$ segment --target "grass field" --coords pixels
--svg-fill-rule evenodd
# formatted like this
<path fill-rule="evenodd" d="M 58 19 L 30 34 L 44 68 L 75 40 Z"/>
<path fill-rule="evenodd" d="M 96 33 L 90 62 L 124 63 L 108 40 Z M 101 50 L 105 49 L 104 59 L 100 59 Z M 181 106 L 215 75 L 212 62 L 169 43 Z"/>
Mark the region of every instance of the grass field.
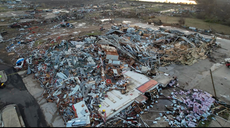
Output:
<path fill-rule="evenodd" d="M 229 26 L 213 23 L 209 23 L 199 19 L 193 18 L 185 18 L 185 26 L 194 27 L 202 29 L 211 29 L 219 33 L 222 33 L 230 35 L 230 28 Z M 177 17 L 163 16 L 158 16 L 154 19 L 160 19 L 162 22 L 167 23 L 178 23 L 178 21 L 180 18 L 181 17 Z"/>

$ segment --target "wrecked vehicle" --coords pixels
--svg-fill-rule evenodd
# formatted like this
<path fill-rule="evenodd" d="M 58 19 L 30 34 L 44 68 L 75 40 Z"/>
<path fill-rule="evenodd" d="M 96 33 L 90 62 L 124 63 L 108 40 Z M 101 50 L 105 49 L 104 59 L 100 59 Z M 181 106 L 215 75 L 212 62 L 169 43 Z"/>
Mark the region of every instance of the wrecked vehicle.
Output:
<path fill-rule="evenodd" d="M 24 58 L 20 58 L 16 61 L 16 65 L 13 67 L 17 70 L 19 70 L 25 67 L 26 63 L 26 60 Z"/>
<path fill-rule="evenodd" d="M 9 26 L 12 28 L 21 28 L 23 26 L 21 24 L 17 23 L 13 23 L 13 24 Z"/>
<path fill-rule="evenodd" d="M 229 69 L 230 67 L 230 58 L 226 58 L 225 60 L 225 64 Z"/>

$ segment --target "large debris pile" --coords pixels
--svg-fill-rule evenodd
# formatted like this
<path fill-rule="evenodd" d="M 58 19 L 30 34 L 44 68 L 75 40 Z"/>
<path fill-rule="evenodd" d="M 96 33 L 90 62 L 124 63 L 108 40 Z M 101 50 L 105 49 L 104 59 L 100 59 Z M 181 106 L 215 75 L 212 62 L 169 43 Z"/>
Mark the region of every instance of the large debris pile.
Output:
<path fill-rule="evenodd" d="M 28 74 L 33 72 L 36 78 L 45 89 L 43 96 L 47 101 L 56 103 L 60 114 L 65 122 L 67 126 L 85 126 L 93 122 L 91 120 L 98 121 L 96 125 L 101 121 L 105 123 L 105 118 L 101 117 L 97 110 L 99 109 L 102 101 L 107 97 L 108 97 L 107 92 L 113 90 L 119 90 L 122 94 L 126 94 L 130 82 L 128 77 L 124 77 L 123 72 L 131 70 L 150 76 L 157 74 L 157 68 L 173 62 L 181 64 L 186 64 L 190 65 L 195 63 L 196 59 L 204 59 L 217 46 L 214 39 L 207 39 L 196 34 L 186 35 L 184 33 L 174 30 L 167 30 L 161 29 L 157 30 L 153 30 L 149 28 L 143 29 L 136 26 L 124 28 L 121 24 L 121 26 L 113 26 L 111 30 L 106 35 L 98 36 L 86 36 L 77 40 L 63 40 L 57 45 L 49 45 L 53 40 L 49 40 L 26 54 L 24 63 L 28 65 Z M 17 45 L 7 47 L 8 50 L 14 50 L 18 47 L 23 48 L 21 43 L 17 43 Z M 33 47 L 34 41 L 28 43 L 31 48 Z M 21 54 L 19 49 L 17 49 L 17 53 Z M 191 124 L 190 126 L 195 126 Z"/>
<path fill-rule="evenodd" d="M 75 118 L 79 119 L 81 116 L 86 114 L 78 113 L 78 114 L 73 111 L 74 109 L 73 105 L 81 101 L 86 101 L 88 107 L 91 111 L 100 104 L 100 101 L 104 99 L 107 91 L 115 89 L 124 91 L 127 84 L 127 80 L 121 77 L 121 73 L 120 69 L 113 65 L 109 65 L 109 68 L 113 68 L 111 73 L 111 79 L 108 79 L 110 76 L 105 74 L 104 67 L 104 63 L 102 57 L 104 55 L 99 49 L 101 48 L 93 44 L 83 45 L 85 41 L 88 42 L 94 41 L 96 40 L 95 36 L 90 38 L 85 38 L 84 42 L 76 42 L 74 41 L 70 43 L 64 41 L 57 46 L 51 47 L 47 50 L 42 49 L 38 50 L 33 50 L 30 58 L 32 61 L 31 68 L 27 68 L 29 73 L 31 69 L 35 74 L 35 76 L 40 82 L 42 87 L 46 89 L 43 95 L 49 102 L 56 102 L 60 113 L 65 121 L 67 121 Z M 117 77 L 122 78 L 115 82 L 114 81 Z M 75 46 L 82 46 L 78 48 Z M 83 124 L 90 124 L 88 122 Z M 111 70 L 105 70 L 108 72 Z M 117 66 L 120 67 L 120 65 Z"/>
<path fill-rule="evenodd" d="M 196 127 L 201 119 L 203 121 L 208 119 L 206 118 L 212 114 L 212 112 L 210 108 L 214 105 L 215 100 L 212 96 L 212 95 L 208 93 L 201 90 L 195 89 L 190 89 L 192 90 L 184 91 L 180 90 L 179 92 L 176 91 L 171 93 L 171 96 L 167 97 L 173 99 L 173 104 L 170 105 L 172 106 L 165 106 L 169 111 L 164 114 L 163 118 L 168 122 L 169 122 L 169 125 L 173 127 L 177 126 L 182 127 Z M 172 118 L 168 115 L 173 115 L 173 118 Z"/>
<path fill-rule="evenodd" d="M 206 59 L 207 57 L 217 45 L 215 42 L 215 39 L 207 39 L 202 37 L 197 33 L 194 34 L 186 35 L 175 37 L 177 38 L 173 41 L 170 39 L 172 42 L 167 45 L 163 45 L 160 43 L 168 41 L 164 40 L 159 41 L 158 46 L 161 47 L 165 47 L 164 50 L 165 53 L 161 59 L 165 62 L 170 61 L 181 64 L 190 65 L 195 64 L 193 63 L 197 62 L 197 59 Z"/>

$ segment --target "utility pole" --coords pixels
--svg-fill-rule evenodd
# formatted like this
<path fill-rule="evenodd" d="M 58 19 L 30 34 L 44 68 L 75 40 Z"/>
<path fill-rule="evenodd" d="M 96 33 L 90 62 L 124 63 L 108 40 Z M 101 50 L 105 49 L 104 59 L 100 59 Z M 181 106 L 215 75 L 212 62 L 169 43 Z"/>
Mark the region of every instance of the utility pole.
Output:
<path fill-rule="evenodd" d="M 213 79 L 212 72 L 210 68 L 210 73 L 212 81 L 214 93 L 214 94 L 216 98 L 216 92 Z"/>

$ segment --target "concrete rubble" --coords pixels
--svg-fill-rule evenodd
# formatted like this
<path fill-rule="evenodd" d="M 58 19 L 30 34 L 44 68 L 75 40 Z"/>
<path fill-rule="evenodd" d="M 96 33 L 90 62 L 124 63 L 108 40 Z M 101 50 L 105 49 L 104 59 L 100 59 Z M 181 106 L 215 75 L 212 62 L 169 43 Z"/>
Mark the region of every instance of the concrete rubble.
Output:
<path fill-rule="evenodd" d="M 121 26 L 113 26 L 110 31 L 104 35 L 98 36 L 85 36 L 76 40 L 69 40 L 51 39 L 47 40 L 37 48 L 32 48 L 37 38 L 50 34 L 50 33 L 41 34 L 37 33 L 21 36 L 10 41 L 13 43 L 6 47 L 8 52 L 14 51 L 20 56 L 24 56 L 18 60 L 16 66 L 19 69 L 23 67 L 27 69 L 27 74 L 34 73 L 34 78 L 38 80 L 44 89 L 43 96 L 47 101 L 56 103 L 60 114 L 65 123 L 66 127 L 72 127 L 93 126 L 97 127 L 118 124 L 122 126 L 133 126 L 137 127 L 142 126 L 148 126 L 139 115 L 143 114 L 144 112 L 158 103 L 157 99 L 163 95 L 160 91 L 166 87 L 178 86 L 177 80 L 165 75 L 171 81 L 167 81 L 163 84 L 156 76 L 160 74 L 157 70 L 159 66 L 165 66 L 171 63 L 190 65 L 194 64 L 199 59 L 204 59 L 208 57 L 210 53 L 218 47 L 215 41 L 215 38 L 211 39 L 204 38 L 197 33 L 188 35 L 176 30 L 168 30 L 161 28 L 157 30 L 153 30 L 149 28 L 144 29 L 137 26 L 119 25 Z M 179 113 L 174 119 L 169 118 L 164 114 L 154 122 L 154 124 L 163 117 L 172 127 L 176 126 L 195 127 L 197 122 L 202 117 L 207 118 L 211 105 L 215 101 L 208 93 L 204 93 L 199 90 L 191 90 L 186 92 L 172 92 L 172 96 L 168 97 L 173 99 L 173 110 L 168 112 L 175 115 Z M 52 27 L 57 29 L 63 25 L 66 27 L 72 27 L 72 24 L 63 23 Z M 184 98 L 176 99 L 177 95 L 183 94 L 190 95 Z M 22 52 L 24 47 L 30 47 L 31 51 Z M 148 106 L 146 100 L 150 99 L 152 103 Z M 59 41 L 57 45 L 49 45 Z M 187 111 L 187 107 L 191 107 L 191 111 Z"/>

